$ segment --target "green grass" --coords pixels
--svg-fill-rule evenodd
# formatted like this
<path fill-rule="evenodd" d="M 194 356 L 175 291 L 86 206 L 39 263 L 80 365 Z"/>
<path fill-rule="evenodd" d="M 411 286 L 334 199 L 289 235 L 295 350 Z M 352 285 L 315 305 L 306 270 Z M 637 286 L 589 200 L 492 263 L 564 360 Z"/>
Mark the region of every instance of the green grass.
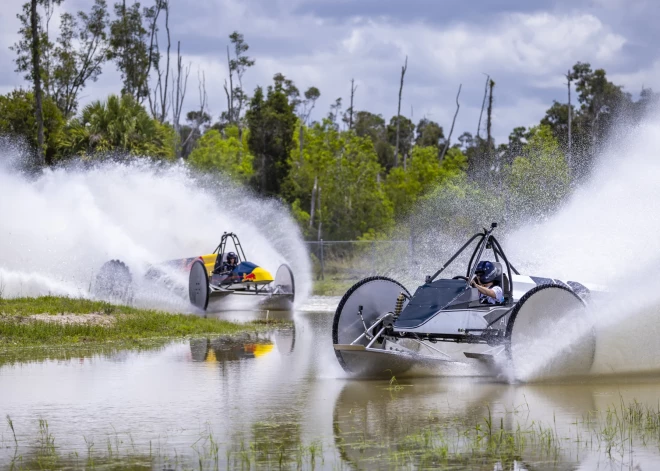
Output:
<path fill-rule="evenodd" d="M 581 456 L 593 455 L 605 468 L 621 468 L 633 457 L 633 450 L 648 449 L 654 460 L 660 443 L 660 410 L 635 401 L 628 403 L 621 399 L 619 404 L 610 405 L 606 411 L 592 411 L 587 420 L 576 418 L 571 427 L 557 431 L 556 423 L 530 422 L 523 411 L 519 421 L 516 412 L 494 413 L 489 409 L 486 417 L 444 419 L 436 416 L 429 425 L 418 426 L 408 417 L 401 417 L 401 422 L 410 425 L 404 430 L 386 426 L 377 434 L 365 424 L 343 429 L 334 426 L 335 436 L 304 436 L 298 418 L 280 417 L 274 421 L 253 423 L 249 434 L 233 430 L 226 441 L 220 441 L 208 424 L 199 430 L 197 440 L 193 430 L 186 430 L 186 439 L 193 443 L 177 448 L 168 445 L 168 436 L 144 437 L 136 442 L 130 432 L 108 431 L 105 438 L 97 432 L 94 437 L 85 437 L 85 430 L 81 430 L 86 448 L 72 450 L 58 446 L 59 440 L 45 419 L 38 419 L 38 428 L 22 429 L 6 415 L 6 434 L 0 436 L 0 447 L 14 452 L 5 455 L 7 469 L 250 469 L 458 469 L 517 469 L 517 463 L 524 461 L 529 468 L 567 469 L 579 466 Z M 341 462 L 325 462 L 324 449 L 328 446 L 338 452 Z"/>
<path fill-rule="evenodd" d="M 173 314 L 152 310 L 145 310 L 90 300 L 47 296 L 34 298 L 0 299 L 0 352 L 9 347 L 29 346 L 88 345 L 94 343 L 119 342 L 132 343 L 146 339 L 171 338 L 178 338 L 199 335 L 225 335 L 264 330 L 264 326 L 259 323 L 238 324 L 214 319 L 203 318 L 193 315 Z M 56 315 L 64 313 L 82 315 L 94 313 L 112 317 L 113 321 L 110 325 L 82 324 L 64 324 L 34 320 L 26 317 L 35 314 L 45 314 Z"/>
<path fill-rule="evenodd" d="M 331 278 L 326 276 L 325 280 L 315 280 L 313 283 L 313 289 L 312 294 L 319 296 L 343 296 L 344 293 L 359 280 L 357 279 L 343 279 Z"/>

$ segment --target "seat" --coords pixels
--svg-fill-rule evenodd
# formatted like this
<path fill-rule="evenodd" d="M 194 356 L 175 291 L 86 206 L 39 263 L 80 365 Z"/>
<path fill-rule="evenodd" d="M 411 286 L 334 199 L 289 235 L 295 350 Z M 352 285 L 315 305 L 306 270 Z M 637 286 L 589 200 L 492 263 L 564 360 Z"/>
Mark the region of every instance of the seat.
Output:
<path fill-rule="evenodd" d="M 213 273 L 218 274 L 222 272 L 222 268 L 226 262 L 227 260 L 227 253 L 225 253 L 221 255 L 219 254 L 216 258 L 216 260 L 214 266 Z"/>
<path fill-rule="evenodd" d="M 510 289 L 511 287 L 509 283 L 507 274 L 505 273 L 501 262 L 492 262 L 495 267 L 499 269 L 500 274 L 497 279 L 500 287 L 502 287 L 505 302 L 511 299 L 512 294 Z"/>

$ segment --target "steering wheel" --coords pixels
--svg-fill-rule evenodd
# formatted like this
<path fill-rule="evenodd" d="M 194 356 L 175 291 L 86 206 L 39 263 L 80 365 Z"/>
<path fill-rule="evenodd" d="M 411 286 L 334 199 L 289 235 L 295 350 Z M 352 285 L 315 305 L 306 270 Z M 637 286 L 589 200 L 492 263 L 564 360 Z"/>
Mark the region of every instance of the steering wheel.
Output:
<path fill-rule="evenodd" d="M 466 281 L 467 282 L 470 280 L 465 276 L 454 276 L 452 279 L 456 280 L 461 279 Z"/>

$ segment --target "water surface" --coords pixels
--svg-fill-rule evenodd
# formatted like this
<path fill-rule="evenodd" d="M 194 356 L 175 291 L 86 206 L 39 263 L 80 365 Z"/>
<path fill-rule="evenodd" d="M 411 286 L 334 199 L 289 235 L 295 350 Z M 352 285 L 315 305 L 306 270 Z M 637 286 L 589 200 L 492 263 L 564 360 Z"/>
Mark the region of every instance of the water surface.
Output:
<path fill-rule="evenodd" d="M 78 467 L 110 460 L 137 462 L 141 467 L 157 469 L 194 467 L 223 468 L 385 469 L 427 467 L 490 469 L 586 469 L 639 466 L 642 470 L 660 465 L 658 424 L 646 424 L 639 430 L 622 420 L 618 430 L 613 412 L 622 417 L 637 400 L 640 410 L 657 418 L 660 382 L 652 376 L 594 378 L 570 383 L 508 384 L 485 377 L 423 374 L 389 381 L 363 381 L 347 378 L 336 362 L 331 343 L 332 302 L 314 301 L 314 312 L 278 313 L 228 313 L 217 316 L 232 319 L 272 316 L 291 319 L 293 325 L 266 333 L 240 336 L 232 339 L 204 338 L 173 342 L 153 349 L 84 355 L 63 360 L 29 361 L 0 365 L 0 413 L 11 418 L 18 445 L 7 422 L 1 428 L 0 466 L 21 465 L 25 467 Z M 492 442 L 498 433 L 512 444 Z"/>

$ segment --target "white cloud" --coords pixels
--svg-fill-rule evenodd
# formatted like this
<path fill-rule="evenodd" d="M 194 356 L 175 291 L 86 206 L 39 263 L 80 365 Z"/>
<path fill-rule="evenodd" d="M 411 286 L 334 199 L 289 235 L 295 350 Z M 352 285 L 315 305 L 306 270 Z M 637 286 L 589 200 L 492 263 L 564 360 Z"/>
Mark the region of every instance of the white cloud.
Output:
<path fill-rule="evenodd" d="M 577 11 L 571 14 L 556 14 L 549 12 L 496 14 L 481 24 L 449 18 L 443 23 L 394 21 L 383 17 L 350 17 L 342 21 L 325 19 L 310 13 L 298 14 L 296 8 L 311 0 L 271 0 L 261 8 L 252 0 L 197 0 L 173 3 L 172 28 L 174 40 L 183 35 L 182 49 L 186 60 L 192 63 L 187 106 L 196 107 L 196 69 L 204 69 L 212 113 L 216 116 L 226 107 L 222 85 L 227 74 L 225 50 L 230 32 L 241 31 L 251 47 L 249 53 L 258 63 L 245 75 L 245 87 L 251 92 L 257 84 L 268 86 L 274 73 L 281 72 L 303 89 L 315 85 L 323 92 L 313 118 L 319 119 L 337 97 L 342 96 L 346 107 L 352 78 L 357 82 L 356 108 L 381 113 L 387 120 L 395 113 L 400 71 L 405 55 L 409 58 L 402 108 L 408 116 L 412 105 L 415 121 L 426 115 L 448 129 L 455 109 L 455 96 L 458 85 L 462 82 L 461 109 L 454 136 L 466 130 L 475 133 L 483 93 L 484 71 L 496 80 L 494 133 L 499 141 L 506 139 L 512 127 L 537 123 L 554 98 L 564 99 L 563 73 L 578 60 L 589 61 L 611 72 L 620 62 L 626 39 L 593 14 Z M 18 26 L 14 16 L 20 9 L 21 0 L 11 0 L 0 15 L 0 47 L 5 48 L 14 41 Z M 87 87 L 86 101 L 120 90 L 119 79 L 113 64 L 107 64 L 99 82 Z M 7 84 L 0 73 L 0 90 L 23 82 L 17 75 Z M 83 0 L 71 0 L 69 8 L 85 8 Z M 9 56 L 0 54 L 4 68 Z"/>
<path fill-rule="evenodd" d="M 640 92 L 642 87 L 649 88 L 653 88 L 656 92 L 660 91 L 660 58 L 647 67 L 630 72 L 622 72 L 610 74 L 610 80 L 614 83 L 623 85 L 626 90 L 634 95 Z"/>

